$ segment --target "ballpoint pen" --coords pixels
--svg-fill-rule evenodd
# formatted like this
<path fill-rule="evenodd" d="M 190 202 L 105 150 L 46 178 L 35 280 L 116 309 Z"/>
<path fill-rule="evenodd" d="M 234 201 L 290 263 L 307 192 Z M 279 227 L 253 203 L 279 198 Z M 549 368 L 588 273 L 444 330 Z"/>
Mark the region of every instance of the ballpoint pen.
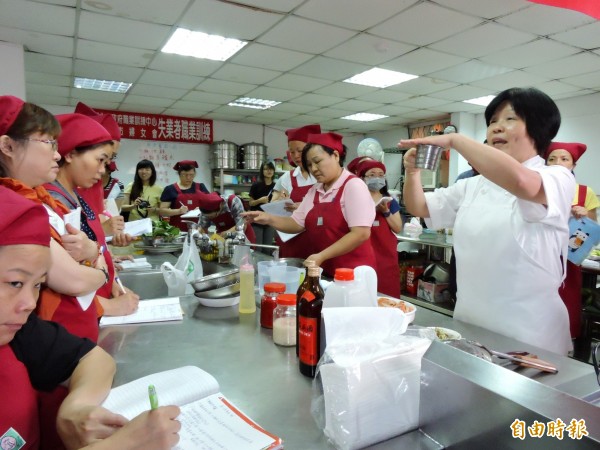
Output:
<path fill-rule="evenodd" d="M 151 410 L 153 410 L 157 409 L 159 405 L 156 390 L 154 385 L 149 385 L 148 388 L 148 392 Z"/>
<path fill-rule="evenodd" d="M 120 289 L 122 293 L 122 294 L 126 294 L 127 292 L 124 287 L 118 276 L 115 276 L 114 279 L 117 283 L 118 284 Z"/>

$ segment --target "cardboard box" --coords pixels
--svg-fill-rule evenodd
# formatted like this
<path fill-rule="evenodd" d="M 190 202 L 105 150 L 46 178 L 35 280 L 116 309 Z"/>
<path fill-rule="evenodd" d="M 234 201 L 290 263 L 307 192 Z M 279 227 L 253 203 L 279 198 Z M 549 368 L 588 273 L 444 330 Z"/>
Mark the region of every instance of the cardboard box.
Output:
<path fill-rule="evenodd" d="M 447 289 L 449 285 L 448 283 L 439 283 L 437 284 L 429 282 L 425 282 L 419 278 L 418 283 L 417 297 L 424 300 L 434 303 L 444 302 L 443 291 Z"/>

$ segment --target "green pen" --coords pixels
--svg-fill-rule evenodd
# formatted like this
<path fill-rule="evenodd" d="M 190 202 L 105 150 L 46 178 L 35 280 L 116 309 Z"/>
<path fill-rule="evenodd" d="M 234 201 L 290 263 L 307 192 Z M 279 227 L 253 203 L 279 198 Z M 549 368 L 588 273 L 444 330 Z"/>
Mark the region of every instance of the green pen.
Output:
<path fill-rule="evenodd" d="M 159 405 L 156 390 L 154 385 L 149 385 L 148 388 L 149 399 L 151 408 L 151 410 L 153 410 L 157 409 Z"/>

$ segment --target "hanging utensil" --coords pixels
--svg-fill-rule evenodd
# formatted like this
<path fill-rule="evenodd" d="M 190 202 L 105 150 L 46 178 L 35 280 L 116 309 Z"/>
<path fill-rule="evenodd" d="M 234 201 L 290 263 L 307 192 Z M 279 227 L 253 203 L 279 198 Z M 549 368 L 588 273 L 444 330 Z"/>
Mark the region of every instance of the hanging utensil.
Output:
<path fill-rule="evenodd" d="M 466 341 L 485 350 L 491 354 L 500 358 L 509 360 L 515 364 L 524 367 L 534 368 L 549 373 L 557 373 L 558 369 L 550 363 L 539 359 L 530 355 L 523 355 L 522 352 L 504 353 L 489 349 L 481 343 L 474 341 Z"/>

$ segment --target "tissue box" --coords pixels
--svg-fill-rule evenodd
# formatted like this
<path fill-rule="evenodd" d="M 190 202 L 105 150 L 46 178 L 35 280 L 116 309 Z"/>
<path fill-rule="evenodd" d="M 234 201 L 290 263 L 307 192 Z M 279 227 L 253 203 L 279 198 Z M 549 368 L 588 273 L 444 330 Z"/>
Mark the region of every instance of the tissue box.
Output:
<path fill-rule="evenodd" d="M 422 299 L 431 302 L 444 302 L 444 298 L 442 292 L 448 288 L 449 284 L 447 283 L 437 283 L 426 282 L 420 279 L 418 282 L 417 296 Z"/>

